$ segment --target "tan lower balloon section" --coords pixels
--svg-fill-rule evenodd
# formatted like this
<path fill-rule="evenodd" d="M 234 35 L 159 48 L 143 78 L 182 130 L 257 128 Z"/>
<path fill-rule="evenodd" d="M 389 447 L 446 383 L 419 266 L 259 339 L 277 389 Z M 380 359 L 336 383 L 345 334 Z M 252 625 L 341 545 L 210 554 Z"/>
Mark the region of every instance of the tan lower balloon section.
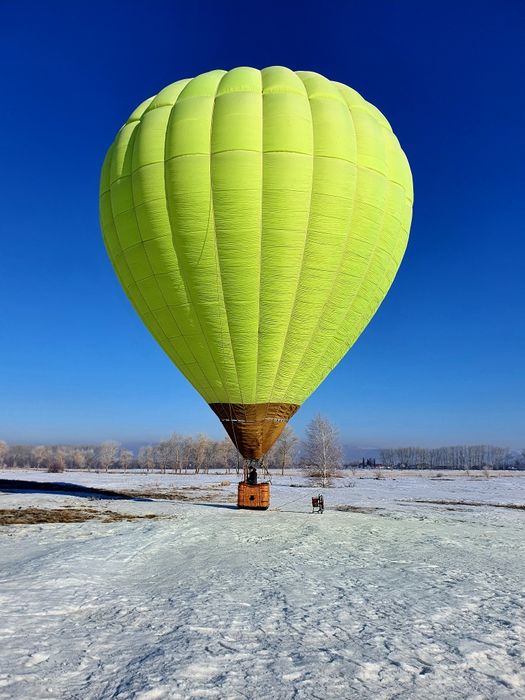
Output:
<path fill-rule="evenodd" d="M 210 403 L 210 407 L 220 419 L 226 431 L 242 456 L 247 459 L 261 459 L 278 438 L 288 421 L 300 407 L 296 404 L 279 403 L 244 404 L 230 403 Z"/>

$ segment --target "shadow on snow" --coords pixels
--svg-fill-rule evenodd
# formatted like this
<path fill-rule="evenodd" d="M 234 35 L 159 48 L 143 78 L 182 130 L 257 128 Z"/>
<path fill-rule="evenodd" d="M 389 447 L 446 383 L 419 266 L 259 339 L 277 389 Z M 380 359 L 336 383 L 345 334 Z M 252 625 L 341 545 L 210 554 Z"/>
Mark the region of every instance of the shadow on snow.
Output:
<path fill-rule="evenodd" d="M 129 495 L 106 489 L 85 486 L 77 484 L 62 482 L 43 482 L 24 480 L 0 479 L 0 491 L 6 492 L 27 493 L 42 493 L 72 495 L 76 497 L 106 499 L 107 500 L 120 500 L 149 501 L 153 499 L 142 497 Z"/>

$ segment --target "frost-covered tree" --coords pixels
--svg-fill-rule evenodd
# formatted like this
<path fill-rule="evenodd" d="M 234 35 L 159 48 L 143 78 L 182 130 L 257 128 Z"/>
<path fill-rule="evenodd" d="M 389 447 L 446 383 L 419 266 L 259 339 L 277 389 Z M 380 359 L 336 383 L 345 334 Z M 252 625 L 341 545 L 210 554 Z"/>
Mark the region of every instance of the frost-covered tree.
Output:
<path fill-rule="evenodd" d="M 201 433 L 194 438 L 191 444 L 191 460 L 193 464 L 196 475 L 204 468 L 206 473 L 208 473 L 211 454 L 213 444 L 209 437 Z"/>
<path fill-rule="evenodd" d="M 34 465 L 37 469 L 41 467 L 45 461 L 48 449 L 45 445 L 36 445 L 32 450 L 32 456 Z"/>
<path fill-rule="evenodd" d="M 4 467 L 4 460 L 7 454 L 8 450 L 8 446 L 6 442 L 2 440 L 0 440 L 0 467 Z"/>
<path fill-rule="evenodd" d="M 154 448 L 151 446 L 144 446 L 140 448 L 138 455 L 138 462 L 140 466 L 148 472 L 153 469 L 155 465 L 154 452 Z"/>
<path fill-rule="evenodd" d="M 32 450 L 32 455 L 35 465 L 37 469 L 48 463 L 49 458 L 52 453 L 51 447 L 43 445 L 37 445 Z"/>
<path fill-rule="evenodd" d="M 183 436 L 182 441 L 181 465 L 184 469 L 185 473 L 187 473 L 188 468 L 193 468 L 195 464 L 194 460 L 195 456 L 195 443 L 194 439 L 190 436 Z"/>
<path fill-rule="evenodd" d="M 318 415 L 311 420 L 306 429 L 304 438 L 301 447 L 302 460 L 308 470 L 310 478 L 314 479 L 324 487 L 328 485 L 333 477 L 337 475 L 338 470 L 342 465 L 342 448 L 339 438 L 337 428 L 325 417 Z"/>
<path fill-rule="evenodd" d="M 60 473 L 65 471 L 66 459 L 66 454 L 64 449 L 56 447 L 58 448 L 50 449 L 48 454 L 46 458 L 47 466 L 47 471 L 51 473 Z"/>
<path fill-rule="evenodd" d="M 87 451 L 80 448 L 75 448 L 71 454 L 71 461 L 74 468 L 79 469 L 84 469 L 86 465 L 87 459 Z"/>
<path fill-rule="evenodd" d="M 187 437 L 176 432 L 174 432 L 165 443 L 169 462 L 172 468 L 175 472 L 182 473 L 183 466 L 184 466 L 188 451 L 188 442 Z"/>
<path fill-rule="evenodd" d="M 122 467 L 126 472 L 133 460 L 133 453 L 129 450 L 125 449 L 121 449 L 119 455 L 118 460 L 121 467 Z"/>
<path fill-rule="evenodd" d="M 235 468 L 236 472 L 239 473 L 241 459 L 239 454 L 229 437 L 225 437 L 220 442 L 215 443 L 214 456 L 214 463 L 218 466 L 224 469 L 225 473 L 230 474 L 231 469 Z"/>
<path fill-rule="evenodd" d="M 119 447 L 119 443 L 112 441 L 106 441 L 101 444 L 98 449 L 97 460 L 100 467 L 107 471 L 112 464 L 116 461 L 118 453 Z"/>
<path fill-rule="evenodd" d="M 266 459 L 268 465 L 276 467 L 281 469 L 281 474 L 284 475 L 285 471 L 294 463 L 298 453 L 299 440 L 292 427 L 287 425 L 283 430 L 280 436 L 271 449 Z"/>
<path fill-rule="evenodd" d="M 153 448 L 153 458 L 155 467 L 159 469 L 162 473 L 166 473 L 166 470 L 173 464 L 173 447 L 169 440 L 161 441 L 161 442 Z"/>

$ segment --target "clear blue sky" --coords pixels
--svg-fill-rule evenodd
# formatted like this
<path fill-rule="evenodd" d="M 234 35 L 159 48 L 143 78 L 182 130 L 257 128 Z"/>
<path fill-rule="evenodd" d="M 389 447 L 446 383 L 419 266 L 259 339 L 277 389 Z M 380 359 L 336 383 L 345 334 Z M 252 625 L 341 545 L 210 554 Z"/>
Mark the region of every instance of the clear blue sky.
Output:
<path fill-rule="evenodd" d="M 215 68 L 280 65 L 317 71 L 354 87 L 386 114 L 408 155 L 414 174 L 416 201 L 410 245 L 392 291 L 359 341 L 293 420 L 299 430 L 319 410 L 335 420 L 346 442 L 366 446 L 490 441 L 513 447 L 525 447 L 525 286 L 524 47 L 525 6 L 521 1 L 491 2 L 348 2 L 210 3 L 21 0 L 0 4 L 0 58 L 3 68 L 0 189 L 2 196 L 0 279 L 0 438 L 12 441 L 154 440 L 174 430 L 222 434 L 217 420 L 144 329 L 121 290 L 104 251 L 98 221 L 98 177 L 103 156 L 116 131 L 138 103 L 171 82 Z"/>

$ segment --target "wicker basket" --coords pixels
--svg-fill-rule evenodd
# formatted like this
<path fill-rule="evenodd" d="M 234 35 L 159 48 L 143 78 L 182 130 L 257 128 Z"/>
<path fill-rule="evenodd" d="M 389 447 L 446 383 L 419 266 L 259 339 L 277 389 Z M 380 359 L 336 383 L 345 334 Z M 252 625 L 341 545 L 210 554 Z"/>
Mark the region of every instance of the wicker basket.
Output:
<path fill-rule="evenodd" d="M 268 509 L 270 502 L 270 487 L 269 483 L 262 483 L 254 485 L 243 482 L 238 483 L 238 508 L 264 510 Z"/>

